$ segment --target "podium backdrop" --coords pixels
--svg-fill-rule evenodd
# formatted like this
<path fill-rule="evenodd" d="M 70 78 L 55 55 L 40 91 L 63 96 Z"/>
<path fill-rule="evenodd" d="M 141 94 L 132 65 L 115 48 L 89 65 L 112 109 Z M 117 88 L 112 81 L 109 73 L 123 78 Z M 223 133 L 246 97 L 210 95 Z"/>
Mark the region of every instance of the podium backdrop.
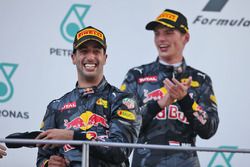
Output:
<path fill-rule="evenodd" d="M 203 140 L 197 137 L 197 146 L 206 147 L 243 148 L 249 148 L 250 134 L 250 126 L 249 122 L 250 114 L 249 89 L 250 81 L 249 66 L 250 56 L 249 52 L 250 36 L 250 15 L 249 10 L 250 0 L 176 0 L 172 1 L 162 0 L 55 0 L 45 0 L 41 1 L 35 0 L 0 0 L 0 112 L 0 139 L 11 133 L 38 130 L 45 112 L 47 104 L 52 100 L 61 96 L 74 88 L 76 80 L 76 71 L 71 61 L 72 41 L 76 31 L 86 26 L 91 25 L 101 29 L 106 34 L 108 46 L 108 59 L 105 68 L 105 76 L 110 83 L 119 87 L 128 69 L 141 64 L 150 62 L 156 59 L 157 53 L 153 41 L 153 32 L 145 30 L 145 24 L 154 19 L 166 8 L 177 9 L 187 16 L 190 29 L 191 38 L 185 50 L 184 55 L 188 64 L 205 72 L 211 76 L 218 103 L 220 122 L 218 131 L 214 137 L 209 140 Z M 204 153 L 199 153 L 201 166 L 217 166 L 221 165 L 225 167 L 238 166 L 245 167 L 249 166 L 249 155 L 245 154 L 217 153 Z M 0 160 L 0 167 L 6 167 L 22 166 L 31 167 L 35 166 L 37 148 L 8 149 L 8 156 Z"/>

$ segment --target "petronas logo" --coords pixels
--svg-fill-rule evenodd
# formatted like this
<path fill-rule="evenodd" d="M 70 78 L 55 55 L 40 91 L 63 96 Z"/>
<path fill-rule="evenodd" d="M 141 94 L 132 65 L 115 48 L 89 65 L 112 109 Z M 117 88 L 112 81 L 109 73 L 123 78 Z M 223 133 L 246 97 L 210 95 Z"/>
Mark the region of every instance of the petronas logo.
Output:
<path fill-rule="evenodd" d="M 14 91 L 14 89 L 13 85 L 11 81 L 11 77 L 12 77 L 18 65 L 17 64 L 5 63 L 0 63 L 0 103 L 3 103 L 8 101 L 9 100 L 10 100 L 13 95 Z"/>
<path fill-rule="evenodd" d="M 216 152 L 211 159 L 208 165 L 208 167 L 232 167 L 232 165 L 230 163 L 231 159 L 232 160 L 234 153 L 228 153 L 220 152 Z M 236 146 L 221 146 L 218 148 L 223 149 L 235 149 L 235 150 L 239 148 Z"/>
<path fill-rule="evenodd" d="M 71 6 L 71 7 L 64 18 L 61 24 L 60 28 L 61 34 L 65 40 L 71 43 L 73 42 L 76 32 L 85 27 L 86 27 L 83 21 L 86 15 L 90 8 L 90 6 L 88 5 L 79 4 L 75 4 Z"/>

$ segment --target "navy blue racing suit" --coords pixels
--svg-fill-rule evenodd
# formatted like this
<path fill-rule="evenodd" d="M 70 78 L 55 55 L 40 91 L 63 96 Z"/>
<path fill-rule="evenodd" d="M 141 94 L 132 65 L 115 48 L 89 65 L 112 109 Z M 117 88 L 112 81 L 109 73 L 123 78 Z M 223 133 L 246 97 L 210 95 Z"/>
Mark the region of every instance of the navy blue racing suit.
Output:
<path fill-rule="evenodd" d="M 180 145 L 195 146 L 196 138 L 197 135 L 204 139 L 207 139 L 213 136 L 216 132 L 218 127 L 219 121 L 217 110 L 217 102 L 214 94 L 210 77 L 204 73 L 189 66 L 187 66 L 184 59 L 180 65 L 176 67 L 160 63 L 158 57 L 157 60 L 152 63 L 133 68 L 129 70 L 121 87 L 121 91 L 131 92 L 136 95 L 142 116 L 142 125 L 138 141 L 139 143 L 150 144 L 171 145 L 182 146 Z M 175 167 L 191 167 L 200 166 L 196 151 L 168 151 L 164 150 L 137 148 L 134 152 L 132 163 L 132 167 L 164 167 L 168 166 Z M 192 78 L 192 82 L 187 94 L 181 101 L 176 101 L 162 110 L 156 101 L 163 97 L 167 92 L 163 82 L 166 78 L 172 79 L 174 77 L 181 82 L 185 82 L 190 75 Z"/>
<path fill-rule="evenodd" d="M 141 124 L 141 117 L 138 113 L 139 108 L 133 96 L 134 94 L 122 92 L 118 89 L 112 86 L 104 78 L 97 87 L 87 88 L 76 88 L 62 97 L 56 100 L 54 100 L 48 105 L 46 113 L 43 120 L 43 124 L 41 130 L 46 130 L 55 128 L 60 129 L 67 129 L 74 130 L 74 140 L 90 140 L 106 142 L 112 142 L 133 143 L 137 142 L 139 131 Z M 131 148 L 99 146 L 90 146 L 90 152 L 89 163 L 90 167 L 128 167 L 129 163 L 128 158 L 132 150 Z M 39 147 L 37 161 L 37 166 L 42 167 L 48 165 L 48 160 L 51 155 L 60 155 L 70 162 L 70 167 L 81 167 L 82 151 L 80 147 L 69 145 L 65 145 L 55 149 L 47 149 L 45 150 Z"/>

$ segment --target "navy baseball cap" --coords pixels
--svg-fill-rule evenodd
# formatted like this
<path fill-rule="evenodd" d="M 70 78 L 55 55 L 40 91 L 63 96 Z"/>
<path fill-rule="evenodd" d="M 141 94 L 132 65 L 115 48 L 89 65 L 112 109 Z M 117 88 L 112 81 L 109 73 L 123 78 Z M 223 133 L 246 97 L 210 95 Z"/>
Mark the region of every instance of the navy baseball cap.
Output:
<path fill-rule="evenodd" d="M 104 33 L 96 28 L 92 27 L 93 26 L 89 26 L 80 30 L 76 33 L 73 45 L 73 51 L 75 51 L 80 46 L 86 42 L 91 40 L 96 41 L 106 50 L 107 47 L 106 40 Z"/>
<path fill-rule="evenodd" d="M 160 24 L 170 28 L 177 29 L 184 33 L 188 32 L 188 25 L 186 17 L 181 13 L 177 11 L 169 9 L 167 9 L 163 11 L 155 20 L 150 22 L 146 25 L 146 29 L 149 30 L 154 30 L 156 26 Z"/>

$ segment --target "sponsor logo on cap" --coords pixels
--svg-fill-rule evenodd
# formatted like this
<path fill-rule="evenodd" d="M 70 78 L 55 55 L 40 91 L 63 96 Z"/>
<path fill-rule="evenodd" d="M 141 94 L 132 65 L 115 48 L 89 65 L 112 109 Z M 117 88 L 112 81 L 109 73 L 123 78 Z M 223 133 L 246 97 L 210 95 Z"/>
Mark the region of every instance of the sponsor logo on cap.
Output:
<path fill-rule="evenodd" d="M 104 40 L 104 37 L 102 33 L 94 29 L 90 28 L 91 29 L 87 29 L 80 31 L 77 35 L 77 40 L 81 39 L 82 37 L 89 36 L 94 36 L 101 39 L 102 40 Z"/>
<path fill-rule="evenodd" d="M 179 16 L 176 14 L 169 12 L 162 12 L 164 13 L 160 14 L 161 15 L 157 17 L 157 20 L 164 19 L 170 20 L 174 22 L 176 22 Z"/>

